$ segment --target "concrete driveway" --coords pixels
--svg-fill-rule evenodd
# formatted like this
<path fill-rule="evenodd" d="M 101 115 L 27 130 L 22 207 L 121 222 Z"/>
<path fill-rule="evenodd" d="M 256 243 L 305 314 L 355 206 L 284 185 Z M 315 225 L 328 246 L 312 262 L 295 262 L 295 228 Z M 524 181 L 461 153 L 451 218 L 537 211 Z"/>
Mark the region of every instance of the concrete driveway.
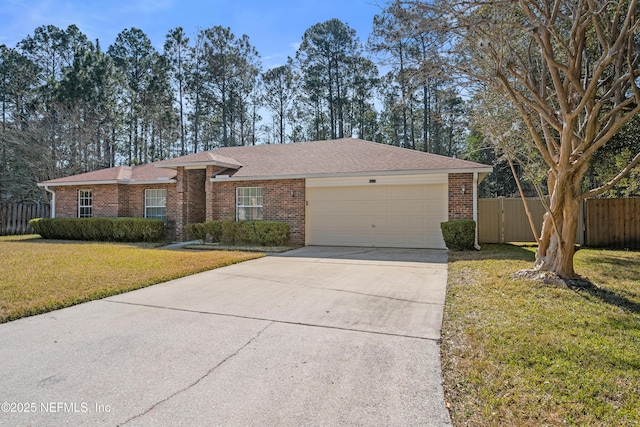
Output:
<path fill-rule="evenodd" d="M 446 251 L 388 249 L 308 247 L 280 255 L 250 261 L 77 306 L 0 325 L 0 425 L 125 425 L 324 426 L 347 425 L 386 426 L 450 426 L 442 389 L 438 346 L 447 275 Z"/>

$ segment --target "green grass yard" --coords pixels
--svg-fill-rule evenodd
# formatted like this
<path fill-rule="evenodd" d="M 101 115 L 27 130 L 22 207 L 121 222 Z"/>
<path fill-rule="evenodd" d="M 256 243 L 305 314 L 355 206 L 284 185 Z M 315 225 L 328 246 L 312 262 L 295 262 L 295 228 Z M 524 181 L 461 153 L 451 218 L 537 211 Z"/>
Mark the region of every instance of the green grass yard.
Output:
<path fill-rule="evenodd" d="M 501 245 L 486 245 L 481 252 L 450 252 L 448 290 L 443 327 L 442 359 L 446 398 L 455 426 L 549 426 L 564 425 L 587 426 L 640 426 L 640 252 L 584 249 L 577 252 L 575 260 L 576 272 L 600 286 L 600 291 L 573 290 L 554 284 L 513 277 L 513 273 L 533 266 L 535 248 Z"/>
<path fill-rule="evenodd" d="M 232 251 L 179 251 L 159 249 L 147 244 L 130 244 L 58 241 L 44 240 L 36 236 L 0 236 L 0 323 L 140 288 L 173 279 L 263 256 L 261 254 Z"/>

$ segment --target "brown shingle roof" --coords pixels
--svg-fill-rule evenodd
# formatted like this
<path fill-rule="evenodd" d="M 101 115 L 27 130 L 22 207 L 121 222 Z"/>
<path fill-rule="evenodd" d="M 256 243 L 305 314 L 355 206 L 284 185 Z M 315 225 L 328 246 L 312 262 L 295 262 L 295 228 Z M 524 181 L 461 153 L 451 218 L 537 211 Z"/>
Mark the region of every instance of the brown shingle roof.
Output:
<path fill-rule="evenodd" d="M 490 166 L 458 159 L 352 138 L 287 144 L 234 147 L 226 147 L 149 164 L 131 167 L 121 166 L 52 180 L 41 183 L 41 185 L 69 185 L 77 183 L 106 182 L 132 183 L 172 179 L 176 177 L 176 168 L 183 166 L 202 167 L 209 164 L 229 168 L 224 173 L 236 178 L 305 177 L 328 175 L 345 175 L 363 173 L 405 173 L 435 172 L 439 173 L 472 171 L 491 172 Z"/>
<path fill-rule="evenodd" d="M 440 171 L 444 173 L 450 171 L 481 169 L 486 172 L 490 170 L 490 166 L 448 157 L 352 138 L 345 138 L 335 140 L 239 147 L 226 147 L 158 163 L 158 167 L 174 167 L 178 164 L 182 166 L 189 164 L 216 164 L 214 158 L 231 158 L 241 165 L 240 169 L 224 172 L 236 178 L 252 177 L 311 176 L 329 174 L 342 174 L 432 171 Z"/>
<path fill-rule="evenodd" d="M 110 183 L 129 183 L 156 181 L 164 181 L 175 178 L 177 174 L 176 170 L 159 168 L 152 164 L 133 166 L 122 166 L 103 169 L 85 173 L 51 180 L 40 183 L 43 185 L 65 185 L 89 183 L 95 182 Z"/>

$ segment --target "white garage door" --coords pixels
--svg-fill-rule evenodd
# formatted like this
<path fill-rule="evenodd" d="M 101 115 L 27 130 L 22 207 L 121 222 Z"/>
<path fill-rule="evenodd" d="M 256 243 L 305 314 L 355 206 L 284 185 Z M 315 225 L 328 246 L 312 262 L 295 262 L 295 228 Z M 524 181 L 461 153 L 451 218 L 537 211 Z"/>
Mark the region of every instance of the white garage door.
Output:
<path fill-rule="evenodd" d="M 441 233 L 440 223 L 447 220 L 448 214 L 447 197 L 447 184 L 419 184 L 415 185 L 380 185 L 307 188 L 306 238 L 309 245 L 363 246 L 372 247 L 436 248 L 444 250 L 445 246 Z"/>

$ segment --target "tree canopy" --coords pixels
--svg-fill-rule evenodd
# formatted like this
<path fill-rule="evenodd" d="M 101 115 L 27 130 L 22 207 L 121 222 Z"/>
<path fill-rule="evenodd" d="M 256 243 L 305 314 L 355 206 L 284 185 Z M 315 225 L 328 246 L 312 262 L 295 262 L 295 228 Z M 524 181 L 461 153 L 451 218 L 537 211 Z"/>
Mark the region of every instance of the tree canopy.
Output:
<path fill-rule="evenodd" d="M 509 101 L 528 130 L 529 138 L 525 140 L 539 155 L 548 169 L 547 184 L 548 204 L 538 250 L 536 268 L 553 272 L 565 277 L 574 277 L 573 260 L 575 236 L 580 202 L 586 198 L 598 195 L 613 187 L 640 162 L 640 152 L 635 152 L 609 181 L 594 187 L 585 187 L 585 179 L 591 167 L 595 153 L 605 148 L 624 125 L 640 112 L 640 90 L 638 86 L 640 51 L 638 43 L 638 6 L 635 0 L 614 2 L 594 0 L 521 0 L 517 1 L 463 0 L 429 2 L 417 1 L 403 2 L 415 25 L 447 34 L 440 53 L 452 71 L 471 85 L 472 90 L 491 90 Z M 516 152 L 527 152 L 527 148 L 522 147 Z"/>
<path fill-rule="evenodd" d="M 426 45 L 424 35 L 415 32 L 399 35 L 398 30 L 406 29 L 397 1 L 373 20 L 373 37 L 363 44 L 349 25 L 335 18 L 313 25 L 302 35 L 298 51 L 283 64 L 266 70 L 248 35 L 236 35 L 229 27 L 215 26 L 189 34 L 181 27 L 168 30 L 162 51 L 157 50 L 153 41 L 139 28 L 125 28 L 105 50 L 98 40 L 90 41 L 75 24 L 64 29 L 51 25 L 38 27 L 15 47 L 0 46 L 0 94 L 3 124 L 0 139 L 0 201 L 39 201 L 47 196 L 34 185 L 39 181 L 111 166 L 145 163 L 223 146 L 315 140 L 352 136 L 440 154 L 459 155 L 465 148 L 466 129 L 460 118 L 464 115 L 463 102 L 450 80 L 432 77 L 423 72 L 433 50 Z M 380 77 L 380 66 L 389 70 L 387 77 Z M 398 53 L 397 42 L 407 48 Z"/>

